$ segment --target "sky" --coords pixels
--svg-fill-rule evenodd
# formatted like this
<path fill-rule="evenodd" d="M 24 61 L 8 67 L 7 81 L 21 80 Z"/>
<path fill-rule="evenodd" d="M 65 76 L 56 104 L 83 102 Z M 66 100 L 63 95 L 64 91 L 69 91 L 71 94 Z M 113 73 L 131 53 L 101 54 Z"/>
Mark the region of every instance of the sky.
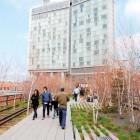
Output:
<path fill-rule="evenodd" d="M 9 72 L 12 75 L 16 68 L 17 72 L 21 74 L 21 78 L 25 76 L 27 71 L 27 57 L 28 37 L 29 16 L 29 14 L 30 8 L 35 7 L 42 4 L 42 0 L 1 0 L 0 5 L 0 64 L 3 63 L 10 65 Z M 116 36 L 140 33 L 140 17 L 139 19 L 140 11 L 140 0 L 115 0 L 116 10 Z M 54 2 L 63 1 L 61 0 L 51 0 L 52 2 L 56 1 Z"/>

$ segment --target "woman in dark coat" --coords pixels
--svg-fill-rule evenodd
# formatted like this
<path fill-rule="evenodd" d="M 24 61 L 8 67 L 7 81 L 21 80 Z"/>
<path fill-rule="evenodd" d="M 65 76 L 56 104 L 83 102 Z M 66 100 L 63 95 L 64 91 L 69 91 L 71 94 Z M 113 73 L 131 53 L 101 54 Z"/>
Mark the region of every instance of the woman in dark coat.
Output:
<path fill-rule="evenodd" d="M 39 105 L 39 91 L 36 89 L 35 89 L 33 94 L 32 95 L 31 99 L 32 103 L 33 111 L 34 109 L 33 121 L 36 117 L 37 119 L 37 109 Z"/>

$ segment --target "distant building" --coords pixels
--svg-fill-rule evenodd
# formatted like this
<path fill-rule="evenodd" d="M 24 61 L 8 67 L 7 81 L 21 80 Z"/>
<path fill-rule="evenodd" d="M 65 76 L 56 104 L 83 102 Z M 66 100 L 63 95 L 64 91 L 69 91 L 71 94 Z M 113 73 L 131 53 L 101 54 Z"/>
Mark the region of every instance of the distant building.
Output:
<path fill-rule="evenodd" d="M 40 7 L 32 9 L 30 17 L 30 26 L 29 31 L 30 35 L 29 42 L 29 63 L 28 68 L 30 72 L 58 73 L 75 75 L 84 74 L 91 74 L 94 70 L 107 64 L 109 59 L 112 58 L 114 41 L 114 4 L 113 0 L 77 0 L 67 1 L 56 3 L 49 3 L 49 0 L 43 0 L 44 4 Z"/>
<path fill-rule="evenodd" d="M 23 91 L 23 87 L 22 83 L 10 82 L 4 82 L 6 81 L 2 82 L 1 80 L 0 85 L 0 94 L 2 90 L 3 91 L 9 91 L 7 92 L 11 91 L 15 91 L 17 89 L 19 91 Z"/>

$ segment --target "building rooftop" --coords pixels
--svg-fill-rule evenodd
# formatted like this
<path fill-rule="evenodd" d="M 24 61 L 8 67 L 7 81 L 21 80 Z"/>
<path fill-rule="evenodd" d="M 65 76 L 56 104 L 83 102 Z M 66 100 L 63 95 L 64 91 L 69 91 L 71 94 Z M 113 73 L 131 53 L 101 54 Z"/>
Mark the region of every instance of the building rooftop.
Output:
<path fill-rule="evenodd" d="M 64 9 L 70 7 L 70 2 L 68 1 L 62 1 L 64 2 L 50 3 L 46 5 L 45 5 L 32 9 L 32 15 L 37 15 L 35 14 L 42 13 L 49 12 L 61 9 Z"/>

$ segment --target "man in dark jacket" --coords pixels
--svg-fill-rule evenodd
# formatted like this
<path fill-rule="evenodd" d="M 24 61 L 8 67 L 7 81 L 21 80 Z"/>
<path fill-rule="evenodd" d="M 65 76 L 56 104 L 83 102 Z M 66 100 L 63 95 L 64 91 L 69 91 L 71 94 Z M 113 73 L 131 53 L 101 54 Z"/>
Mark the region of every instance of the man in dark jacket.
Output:
<path fill-rule="evenodd" d="M 67 101 L 68 103 L 69 99 L 65 92 L 64 93 L 64 88 L 61 88 L 61 93 L 58 94 L 55 99 L 58 103 L 59 105 L 59 119 L 60 125 L 62 129 L 65 129 L 66 121 L 67 106 Z"/>
<path fill-rule="evenodd" d="M 43 119 L 42 117 L 43 121 L 45 117 L 45 111 L 47 106 L 47 115 L 49 118 L 49 104 L 50 104 L 52 100 L 52 96 L 50 92 L 48 91 L 47 87 L 44 87 L 44 92 L 42 93 L 42 97 L 43 111 Z"/>

